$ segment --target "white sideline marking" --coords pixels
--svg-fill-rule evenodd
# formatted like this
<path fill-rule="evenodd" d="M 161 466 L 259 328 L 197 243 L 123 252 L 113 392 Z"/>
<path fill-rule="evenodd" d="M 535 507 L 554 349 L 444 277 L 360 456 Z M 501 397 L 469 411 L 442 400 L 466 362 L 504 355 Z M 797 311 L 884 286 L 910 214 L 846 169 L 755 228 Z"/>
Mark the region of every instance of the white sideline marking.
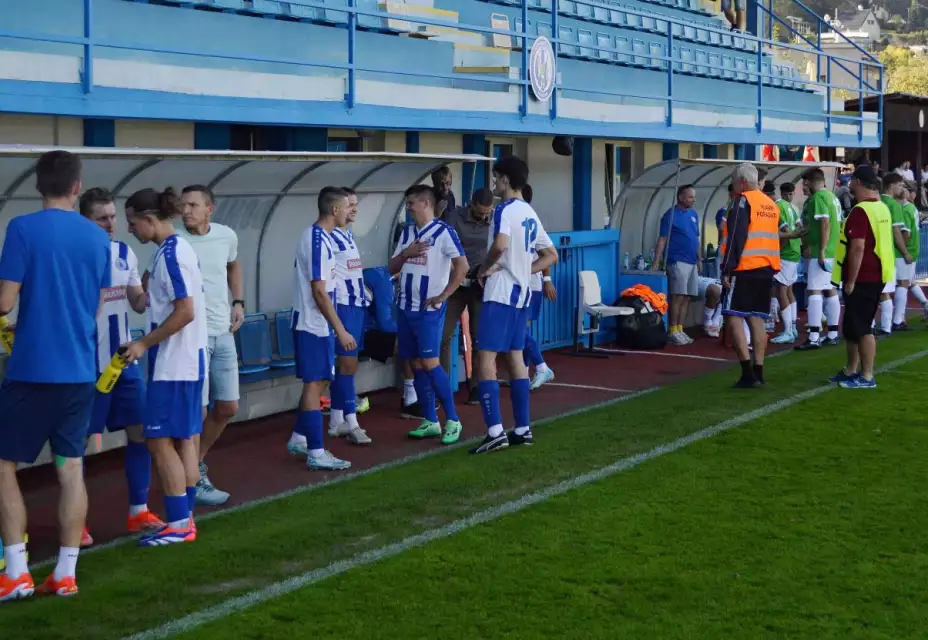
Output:
<path fill-rule="evenodd" d="M 542 386 L 551 386 L 595 390 L 623 393 L 631 393 L 633 390 L 587 385 L 554 382 L 548 382 Z"/>
<path fill-rule="evenodd" d="M 438 447 L 390 461 L 351 473 L 336 475 L 323 481 L 305 484 L 283 492 L 242 503 L 237 505 L 208 512 L 196 517 L 197 522 L 204 522 L 217 517 L 250 509 L 303 493 L 311 492 L 395 467 L 425 459 L 453 450 L 473 445 L 481 441 L 485 436 L 481 435 L 470 439 L 460 441 L 456 444 Z M 643 396 L 659 390 L 661 386 L 655 386 L 630 393 L 626 395 L 580 407 L 532 422 L 534 427 L 594 410 L 607 407 Z M 140 539 L 143 534 L 132 534 L 81 550 L 81 556 L 119 546 Z M 30 569 L 40 569 L 54 564 L 58 559 L 54 556 L 32 564 Z"/>
<path fill-rule="evenodd" d="M 672 357 L 677 357 L 719 362 L 733 363 L 736 361 L 730 359 L 689 354 L 658 351 L 633 350 L 617 349 L 611 349 L 598 347 L 597 350 L 608 353 L 616 353 L 638 355 L 652 355 Z"/>
<path fill-rule="evenodd" d="M 835 384 L 827 384 L 788 397 L 661 445 L 645 452 L 621 459 L 610 465 L 569 479 L 523 497 L 476 513 L 443 526 L 408 537 L 398 542 L 358 554 L 350 558 L 284 580 L 137 634 L 124 638 L 124 640 L 160 640 L 189 631 L 208 622 L 214 621 L 359 567 L 375 563 L 404 552 L 459 533 L 475 526 L 515 513 L 579 487 L 601 480 L 656 458 L 787 408 L 798 403 L 837 388 Z M 928 350 L 923 350 L 890 363 L 879 369 L 877 373 L 888 371 L 928 355 Z"/>

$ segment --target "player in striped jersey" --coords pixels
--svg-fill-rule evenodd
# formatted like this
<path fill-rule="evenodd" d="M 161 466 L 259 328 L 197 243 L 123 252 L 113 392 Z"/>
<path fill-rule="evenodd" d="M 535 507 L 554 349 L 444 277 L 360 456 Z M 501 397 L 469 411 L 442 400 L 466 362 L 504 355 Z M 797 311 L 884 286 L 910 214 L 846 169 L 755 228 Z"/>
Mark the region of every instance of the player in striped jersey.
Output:
<path fill-rule="evenodd" d="M 306 455 L 308 468 L 318 470 L 342 470 L 350 468 L 351 463 L 337 458 L 325 449 L 321 400 L 325 386 L 334 378 L 335 339 L 345 353 L 356 350 L 356 340 L 344 327 L 336 312 L 336 272 L 335 245 L 330 234 L 337 227 L 346 227 L 349 208 L 348 195 L 340 189 L 326 188 L 321 191 L 318 200 L 319 217 L 315 223 L 304 231 L 298 244 L 294 266 L 294 299 L 292 324 L 296 361 L 296 375 L 304 382 L 296 425 L 286 448 L 293 455 Z"/>
<path fill-rule="evenodd" d="M 494 212 L 488 239 L 489 250 L 477 278 L 486 280 L 477 339 L 477 368 L 480 381 L 478 387 L 484 417 L 488 430 L 487 438 L 470 453 L 482 453 L 498 450 L 512 445 L 528 445 L 533 443 L 529 415 L 529 380 L 523 357 L 531 293 L 530 286 L 531 273 L 540 272 L 557 262 L 557 254 L 549 237 L 531 206 L 518 197 L 528 180 L 528 168 L 520 158 L 509 156 L 498 161 L 493 169 L 495 195 L 502 200 Z M 496 355 L 503 353 L 508 354 L 515 428 L 508 436 L 503 429 L 499 406 L 499 386 L 496 369 Z M 539 253 L 533 263 L 533 249 Z"/>
<path fill-rule="evenodd" d="M 145 390 L 140 367 L 135 362 L 124 369 L 115 387 L 108 394 L 96 393 L 89 435 L 125 430 L 127 438 L 125 450 L 125 471 L 129 495 L 128 531 L 132 532 L 145 531 L 161 528 L 165 524 L 150 511 L 147 504 L 151 478 L 151 457 L 146 444 L 142 428 Z M 112 194 L 104 188 L 91 188 L 80 197 L 79 212 L 100 226 L 111 239 L 112 280 L 110 287 L 103 291 L 104 301 L 97 319 L 97 374 L 104 370 L 120 346 L 130 342 L 129 326 L 129 310 L 144 314 L 146 307 L 146 296 L 141 283 L 136 255 L 125 243 L 113 240 L 115 229 L 116 209 Z M 82 546 L 89 546 L 93 541 L 85 527 Z"/>
<path fill-rule="evenodd" d="M 358 355 L 363 346 L 365 310 L 369 303 L 364 284 L 361 258 L 350 227 L 356 220 L 358 207 L 358 197 L 352 189 L 342 188 L 348 198 L 348 211 L 345 225 L 335 227 L 332 231 L 335 259 L 336 307 L 337 314 L 346 330 L 355 340 L 355 347 L 349 351 L 344 349 L 340 343 L 335 343 L 336 369 L 331 387 L 331 406 L 329 436 L 345 436 L 350 443 L 362 445 L 370 444 L 371 440 L 366 431 L 360 428 L 357 417 L 357 402 L 354 377 L 358 367 Z"/>
<path fill-rule="evenodd" d="M 537 342 L 531 334 L 531 325 L 540 319 L 543 298 L 552 301 L 556 300 L 556 289 L 552 281 L 550 267 L 541 272 L 532 273 L 531 282 L 531 294 L 525 342 L 524 356 L 523 360 L 526 367 L 535 366 L 535 375 L 531 378 L 530 390 L 535 390 L 555 379 L 554 372 L 546 363 Z M 521 198 L 530 205 L 534 196 L 531 186 L 527 184 L 521 191 Z M 538 252 L 532 248 L 533 262 L 538 259 Z"/>
<path fill-rule="evenodd" d="M 197 533 L 193 518 L 199 474 L 198 437 L 203 430 L 202 393 L 206 378 L 207 325 L 203 282 L 196 253 L 190 244 L 176 233 L 171 220 L 181 214 L 181 199 L 170 188 L 159 194 L 153 189 L 145 189 L 131 195 L 125 205 L 130 232 L 142 243 L 153 242 L 158 244 L 148 284 L 148 316 L 150 330 L 144 337 L 127 345 L 124 357 L 128 364 L 135 362 L 148 350 L 149 377 L 145 405 L 145 435 L 163 485 L 167 526 L 140 540 L 140 546 L 160 546 L 194 541 Z"/>
<path fill-rule="evenodd" d="M 405 227 L 388 266 L 390 274 L 399 274 L 398 318 L 398 357 L 405 360 L 413 360 L 414 378 L 417 395 L 425 417 L 418 427 L 408 434 L 414 438 L 436 437 L 442 435 L 435 406 L 435 395 L 446 412 L 446 423 L 442 442 L 450 445 L 459 439 L 462 428 L 456 410 L 449 377 L 440 364 L 440 351 L 447 300 L 463 281 L 468 269 L 468 263 L 456 232 L 448 224 L 435 218 L 436 201 L 434 191 L 425 185 L 416 185 L 406 190 L 406 208 L 416 224 Z"/>

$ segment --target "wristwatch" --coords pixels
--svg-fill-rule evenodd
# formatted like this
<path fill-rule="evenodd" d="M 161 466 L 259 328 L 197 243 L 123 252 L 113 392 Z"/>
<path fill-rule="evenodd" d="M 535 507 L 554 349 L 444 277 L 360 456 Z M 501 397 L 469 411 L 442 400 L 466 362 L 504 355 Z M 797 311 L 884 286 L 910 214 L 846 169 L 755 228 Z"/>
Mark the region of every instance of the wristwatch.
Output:
<path fill-rule="evenodd" d="M 243 300 L 233 300 L 232 303 L 233 308 L 236 304 L 242 305 L 241 306 L 244 312 L 245 308 L 245 301 Z"/>

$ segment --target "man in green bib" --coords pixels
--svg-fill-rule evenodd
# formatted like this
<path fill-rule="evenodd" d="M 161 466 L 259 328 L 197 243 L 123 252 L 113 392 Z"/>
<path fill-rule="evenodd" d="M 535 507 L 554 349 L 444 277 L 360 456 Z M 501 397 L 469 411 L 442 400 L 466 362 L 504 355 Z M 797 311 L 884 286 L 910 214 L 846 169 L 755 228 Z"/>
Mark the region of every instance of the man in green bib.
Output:
<path fill-rule="evenodd" d="M 809 259 L 807 273 L 807 307 L 808 339 L 796 347 L 797 350 L 809 350 L 838 343 L 838 322 L 840 315 L 840 302 L 835 288 L 832 284 L 832 274 L 840 230 L 839 204 L 831 191 L 827 188 L 824 173 L 820 168 L 807 170 L 803 176 L 804 189 L 810 194 L 803 208 L 802 220 L 803 226 L 803 254 Z M 822 321 L 826 315 L 829 321 L 826 336 L 821 337 Z"/>
<path fill-rule="evenodd" d="M 780 185 L 781 198 L 776 203 L 780 211 L 779 227 L 780 247 L 780 271 L 774 277 L 776 293 L 783 325 L 783 330 L 781 334 L 773 338 L 771 342 L 779 344 L 795 342 L 799 337 L 796 327 L 798 308 L 793 292 L 793 286 L 797 279 L 801 250 L 802 221 L 792 202 L 795 192 L 795 185 L 789 181 Z"/>
<path fill-rule="evenodd" d="M 909 289 L 914 282 L 916 262 L 919 254 L 918 221 L 918 213 L 914 205 L 908 201 L 908 188 L 903 184 L 896 199 L 900 207 L 901 221 L 899 227 L 904 244 L 902 248 L 895 246 L 896 287 L 894 297 L 893 331 L 906 330 L 910 329 L 905 322 L 906 308 Z"/>
<path fill-rule="evenodd" d="M 882 191 L 880 199 L 890 212 L 892 223 L 892 237 L 895 257 L 902 260 L 894 260 L 894 269 L 900 264 L 905 266 L 906 245 L 902 230 L 905 226 L 903 211 L 899 199 L 904 190 L 904 179 L 898 174 L 894 172 L 885 175 L 882 180 Z M 902 330 L 908 329 L 894 324 L 894 294 L 897 288 L 898 274 L 891 283 L 887 283 L 881 295 L 880 310 L 881 322 L 877 337 L 884 337 L 890 335 L 893 329 Z M 904 320 L 904 310 L 905 306 L 904 301 L 901 306 Z"/>
<path fill-rule="evenodd" d="M 885 283 L 894 283 L 893 231 L 890 212 L 877 196 L 880 182 L 870 165 L 862 165 L 854 171 L 851 188 L 858 203 L 851 211 L 840 234 L 840 242 L 837 249 L 835 281 L 843 280 L 845 307 L 842 329 L 847 345 L 847 365 L 830 379 L 842 387 L 852 389 L 875 389 L 874 368 L 876 344 L 872 329 L 872 323 Z"/>

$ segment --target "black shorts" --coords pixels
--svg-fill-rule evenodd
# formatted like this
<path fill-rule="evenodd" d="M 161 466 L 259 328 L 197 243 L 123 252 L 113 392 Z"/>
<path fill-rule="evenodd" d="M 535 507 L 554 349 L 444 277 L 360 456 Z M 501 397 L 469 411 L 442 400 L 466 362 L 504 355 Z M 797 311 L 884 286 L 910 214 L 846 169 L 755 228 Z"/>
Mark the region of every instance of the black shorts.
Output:
<path fill-rule="evenodd" d="M 759 271 L 735 271 L 730 278 L 730 287 L 723 292 L 722 301 L 722 314 L 739 317 L 757 317 L 765 320 L 769 318 L 770 304 L 774 273 L 767 269 Z"/>
<path fill-rule="evenodd" d="M 848 342 L 857 343 L 861 337 L 872 334 L 872 323 L 880 302 L 880 296 L 884 287 L 883 283 L 871 283 L 856 283 L 851 294 L 844 290 L 844 302 L 845 306 L 842 325 L 842 330 L 844 337 Z"/>

